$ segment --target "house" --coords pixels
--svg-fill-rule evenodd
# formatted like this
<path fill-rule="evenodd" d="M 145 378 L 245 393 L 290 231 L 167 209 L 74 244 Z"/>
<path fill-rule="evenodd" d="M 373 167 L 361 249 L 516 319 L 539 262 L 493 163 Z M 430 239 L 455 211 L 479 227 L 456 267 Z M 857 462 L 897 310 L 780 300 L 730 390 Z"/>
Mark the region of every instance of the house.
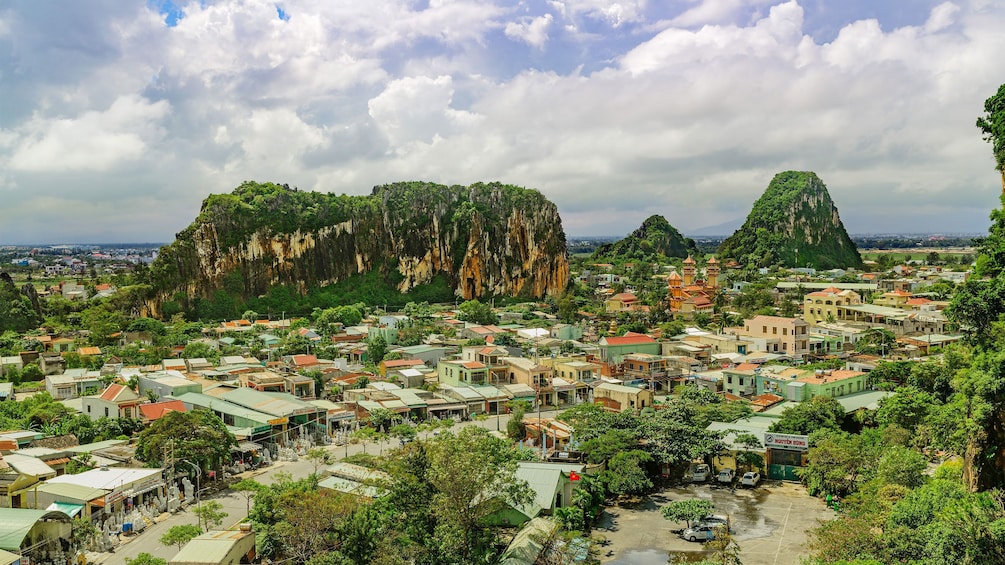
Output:
<path fill-rule="evenodd" d="M 67 364 L 66 360 L 61 355 L 54 352 L 41 352 L 38 357 L 38 364 L 44 375 L 50 375 L 63 373 L 65 371 Z"/>
<path fill-rule="evenodd" d="M 605 302 L 606 313 L 616 313 L 624 311 L 632 311 L 637 305 L 637 297 L 631 293 L 619 293 L 608 298 Z"/>
<path fill-rule="evenodd" d="M 583 338 L 583 326 L 560 323 L 553 326 L 549 330 L 550 337 L 564 341 L 571 340 L 579 340 Z"/>
<path fill-rule="evenodd" d="M 861 305 L 861 296 L 852 290 L 842 290 L 835 287 L 829 287 L 822 290 L 811 292 L 804 296 L 803 303 L 803 320 L 812 325 L 830 321 L 835 321 L 841 318 L 840 306 Z"/>
<path fill-rule="evenodd" d="M 540 515 L 552 515 L 557 508 L 563 508 L 572 504 L 573 494 L 586 470 L 586 464 L 577 464 L 521 461 L 517 465 L 516 478 L 527 482 L 534 494 L 533 500 L 528 504 L 515 508 L 509 507 L 493 517 L 490 522 L 502 525 L 519 525 Z"/>
<path fill-rule="evenodd" d="M 466 327 L 459 332 L 460 336 L 467 339 L 482 339 L 486 340 L 490 337 L 501 334 L 506 333 L 506 330 L 497 326 L 491 325 L 482 326 L 476 325 Z"/>
<path fill-rule="evenodd" d="M 25 493 L 43 481 L 56 476 L 55 470 L 40 460 L 29 456 L 9 454 L 0 459 L 0 506 L 11 508 L 21 508 L 25 506 Z"/>
<path fill-rule="evenodd" d="M 757 339 L 764 339 L 767 346 L 766 351 L 770 353 L 782 353 L 796 360 L 801 360 L 809 351 L 808 328 L 809 324 L 802 319 L 773 316 L 759 315 L 744 322 L 743 328 L 726 328 L 726 332 L 745 337 Z"/>
<path fill-rule="evenodd" d="M 186 378 L 178 371 L 161 371 L 150 373 L 146 373 L 138 375 L 138 384 L 139 394 L 145 396 L 152 395 L 156 398 L 177 397 L 182 394 L 189 392 L 202 393 L 202 387 L 200 383 Z"/>
<path fill-rule="evenodd" d="M 382 360 L 378 366 L 378 372 L 382 377 L 387 377 L 389 370 L 399 370 L 417 367 L 425 364 L 421 359 L 395 359 L 393 360 Z"/>
<path fill-rule="evenodd" d="M 485 346 L 471 346 L 463 347 L 461 351 L 461 358 L 466 361 L 473 361 L 482 363 L 488 368 L 489 384 L 504 384 L 509 382 L 508 369 L 508 365 L 503 358 L 512 355 L 506 348 L 492 345 Z"/>
<path fill-rule="evenodd" d="M 77 398 L 101 389 L 102 385 L 99 372 L 82 369 L 72 369 L 58 375 L 46 375 L 45 380 L 45 389 L 55 400 L 63 400 Z"/>
<path fill-rule="evenodd" d="M 488 384 L 488 367 L 483 363 L 476 361 L 450 360 L 442 360 L 437 367 L 437 372 L 438 378 L 441 383 L 449 384 L 455 386 L 464 386 Z"/>
<path fill-rule="evenodd" d="M 452 348 L 424 344 L 397 348 L 390 351 L 401 354 L 401 359 L 408 360 L 421 360 L 423 364 L 429 367 L 436 367 L 439 361 L 452 351 Z"/>
<path fill-rule="evenodd" d="M 798 379 L 799 382 L 805 383 L 807 391 L 804 401 L 816 396 L 840 397 L 868 390 L 867 373 L 848 370 L 820 370 Z"/>
<path fill-rule="evenodd" d="M 755 372 L 754 367 L 747 364 L 741 364 L 735 368 L 723 369 L 722 374 L 724 379 L 723 392 L 738 397 L 744 397 L 753 395 L 757 391 Z"/>
<path fill-rule="evenodd" d="M 102 417 L 117 418 L 121 417 L 130 418 L 139 418 L 138 406 L 148 400 L 142 399 L 131 389 L 125 386 L 117 384 L 110 384 L 100 395 L 86 396 L 82 398 L 82 412 L 93 420 L 97 420 Z"/>
<path fill-rule="evenodd" d="M 680 375 L 680 371 L 675 368 L 671 370 L 665 357 L 661 355 L 639 354 L 624 355 L 622 362 L 625 380 L 644 380 L 647 387 L 654 391 L 671 389 L 670 384 L 673 378 Z"/>
<path fill-rule="evenodd" d="M 633 332 L 629 332 L 622 336 L 607 336 L 600 339 L 599 343 L 602 359 L 619 364 L 626 354 L 643 353 L 657 355 L 661 353 L 661 347 L 659 342 L 649 336 Z"/>
<path fill-rule="evenodd" d="M 537 401 L 545 405 L 558 405 L 558 400 L 553 386 L 554 369 L 535 360 L 522 357 L 506 357 L 502 359 L 508 366 L 508 382 L 512 384 L 523 384 L 532 388 L 538 392 Z"/>
<path fill-rule="evenodd" d="M 164 470 L 160 468 L 146 468 L 102 467 L 72 475 L 64 474 L 48 480 L 47 484 L 66 484 L 105 490 L 106 512 L 111 515 L 130 505 L 143 506 L 157 499 L 166 497 L 166 484 L 162 476 Z"/>
<path fill-rule="evenodd" d="M 631 411 L 636 413 L 642 409 L 653 404 L 653 392 L 643 388 L 632 387 L 606 382 L 594 387 L 594 401 L 603 405 L 608 411 L 619 412 Z"/>

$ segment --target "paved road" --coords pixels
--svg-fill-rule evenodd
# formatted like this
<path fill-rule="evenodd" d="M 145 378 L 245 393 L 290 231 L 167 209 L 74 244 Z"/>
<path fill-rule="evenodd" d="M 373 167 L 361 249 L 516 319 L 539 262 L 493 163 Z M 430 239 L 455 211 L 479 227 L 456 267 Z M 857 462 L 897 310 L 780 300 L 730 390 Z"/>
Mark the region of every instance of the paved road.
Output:
<path fill-rule="evenodd" d="M 158 540 L 173 526 L 187 524 L 196 524 L 197 520 L 193 505 L 184 510 L 172 515 L 163 521 L 147 527 L 143 532 L 132 537 L 115 549 L 114 553 L 91 554 L 92 561 L 96 563 L 125 563 L 125 558 L 134 558 L 139 554 L 145 552 L 158 557 L 169 559 L 178 552 L 177 546 L 163 546 Z M 303 458 L 295 462 L 279 461 L 266 468 L 240 475 L 241 478 L 253 478 L 265 484 L 271 484 L 278 472 L 290 473 L 294 479 L 301 479 L 310 475 L 314 470 L 313 464 Z M 223 509 L 228 515 L 224 522 L 225 527 L 234 526 L 246 518 L 247 500 L 240 494 L 227 489 L 215 495 L 209 496 L 203 500 L 215 500 L 223 504 Z M 381 448 L 388 449 L 395 444 L 385 441 L 382 447 L 371 443 L 340 446 L 325 446 L 339 459 L 359 453 L 380 453 Z M 458 426 L 476 425 L 491 430 L 498 428 L 505 431 L 510 415 L 503 415 L 499 417 L 493 416 L 481 421 L 461 422 Z M 542 417 L 547 418 L 554 417 L 557 411 L 543 411 Z M 537 417 L 537 412 L 527 414 L 530 417 Z"/>

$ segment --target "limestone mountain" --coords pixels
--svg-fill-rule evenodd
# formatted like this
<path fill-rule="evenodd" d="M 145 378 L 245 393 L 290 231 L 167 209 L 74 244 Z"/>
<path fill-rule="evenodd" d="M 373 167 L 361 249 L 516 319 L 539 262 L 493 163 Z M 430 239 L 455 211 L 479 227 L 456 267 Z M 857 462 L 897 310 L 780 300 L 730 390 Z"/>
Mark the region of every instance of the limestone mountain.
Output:
<path fill-rule="evenodd" d="M 862 260 L 855 245 L 848 235 L 838 215 L 838 211 L 821 179 L 813 172 L 786 171 L 776 174 L 763 194 L 756 202 L 742 227 L 721 243 L 717 253 L 720 259 L 731 258 L 745 264 L 764 266 L 780 263 L 789 267 L 811 267 L 821 269 L 855 267 L 862 267 Z"/>
<path fill-rule="evenodd" d="M 569 274 L 566 241 L 556 206 L 537 191 L 498 183 L 451 186 L 419 182 L 404 182 L 375 187 L 369 196 L 351 196 L 298 190 L 270 183 L 246 182 L 229 194 L 214 194 L 205 199 L 197 219 L 163 249 L 149 271 L 157 296 L 148 304 L 151 314 L 171 314 L 171 310 L 192 310 L 198 301 L 238 302 L 229 312 L 246 305 L 255 306 L 254 297 L 285 292 L 303 296 L 349 280 L 353 286 L 382 285 L 404 294 L 444 280 L 454 296 L 466 299 L 498 295 L 536 297 L 561 293 L 567 285 Z"/>
<path fill-rule="evenodd" d="M 615 257 L 638 259 L 643 259 L 655 254 L 670 257 L 684 258 L 690 255 L 699 255 L 698 250 L 694 241 L 685 237 L 661 215 L 652 215 L 643 222 L 641 226 L 626 237 L 616 242 L 602 245 L 595 250 L 593 257 L 597 258 L 604 257 L 608 258 Z"/>

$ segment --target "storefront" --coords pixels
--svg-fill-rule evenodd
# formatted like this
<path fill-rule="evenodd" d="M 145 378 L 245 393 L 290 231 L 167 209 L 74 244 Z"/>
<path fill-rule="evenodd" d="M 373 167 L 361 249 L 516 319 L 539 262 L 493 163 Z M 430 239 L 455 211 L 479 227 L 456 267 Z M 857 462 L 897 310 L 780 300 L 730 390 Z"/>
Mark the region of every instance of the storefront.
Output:
<path fill-rule="evenodd" d="M 795 470 L 806 465 L 806 454 L 808 450 L 808 436 L 773 433 L 764 433 L 764 443 L 766 451 L 766 463 L 768 470 L 768 478 L 776 480 L 799 481 L 800 479 Z"/>

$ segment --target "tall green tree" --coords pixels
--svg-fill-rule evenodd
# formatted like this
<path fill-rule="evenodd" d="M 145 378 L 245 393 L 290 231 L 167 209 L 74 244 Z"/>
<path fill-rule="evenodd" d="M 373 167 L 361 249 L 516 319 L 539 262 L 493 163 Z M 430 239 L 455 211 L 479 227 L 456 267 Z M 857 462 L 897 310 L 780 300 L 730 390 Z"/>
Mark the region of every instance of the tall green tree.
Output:
<path fill-rule="evenodd" d="M 468 321 L 476 324 L 487 325 L 498 323 L 498 316 L 494 313 L 490 304 L 482 303 L 476 299 L 472 299 L 464 302 L 458 308 L 458 318 L 464 321 Z"/>
<path fill-rule="evenodd" d="M 808 435 L 816 431 L 824 429 L 838 430 L 845 417 L 844 408 L 833 398 L 826 396 L 815 396 L 812 400 L 795 404 L 784 411 L 779 419 L 769 427 L 769 431 L 779 433 L 803 435 Z"/>
<path fill-rule="evenodd" d="M 531 501 L 533 493 L 525 482 L 516 478 L 516 465 L 519 454 L 510 443 L 490 435 L 488 431 L 479 427 L 470 426 L 461 429 L 457 434 L 444 433 L 431 442 L 428 448 L 429 465 L 426 477 L 435 489 L 432 501 L 432 511 L 438 521 L 435 531 L 445 547 L 455 548 L 450 560 L 461 563 L 482 562 L 492 550 L 494 533 L 489 530 L 485 520 L 509 505 L 518 507 Z"/>
<path fill-rule="evenodd" d="M 198 409 L 190 412 L 170 412 L 155 422 L 140 434 L 136 449 L 136 457 L 148 464 L 158 466 L 162 464 L 165 448 L 172 444 L 175 460 L 186 459 L 204 469 L 216 468 L 230 456 L 230 447 L 236 445 L 236 440 L 220 419 L 209 410 Z"/>
<path fill-rule="evenodd" d="M 985 114 L 977 118 L 976 125 L 982 132 L 984 140 L 991 143 L 993 156 L 995 161 L 995 169 L 999 171 L 1001 175 L 1003 193 L 1005 193 L 1005 83 L 999 87 L 997 93 L 987 99 L 984 106 Z"/>
<path fill-rule="evenodd" d="M 166 533 L 162 535 L 159 541 L 163 545 L 176 545 L 179 550 L 187 543 L 202 533 L 201 529 L 198 525 L 192 524 L 184 524 L 171 527 Z"/>

